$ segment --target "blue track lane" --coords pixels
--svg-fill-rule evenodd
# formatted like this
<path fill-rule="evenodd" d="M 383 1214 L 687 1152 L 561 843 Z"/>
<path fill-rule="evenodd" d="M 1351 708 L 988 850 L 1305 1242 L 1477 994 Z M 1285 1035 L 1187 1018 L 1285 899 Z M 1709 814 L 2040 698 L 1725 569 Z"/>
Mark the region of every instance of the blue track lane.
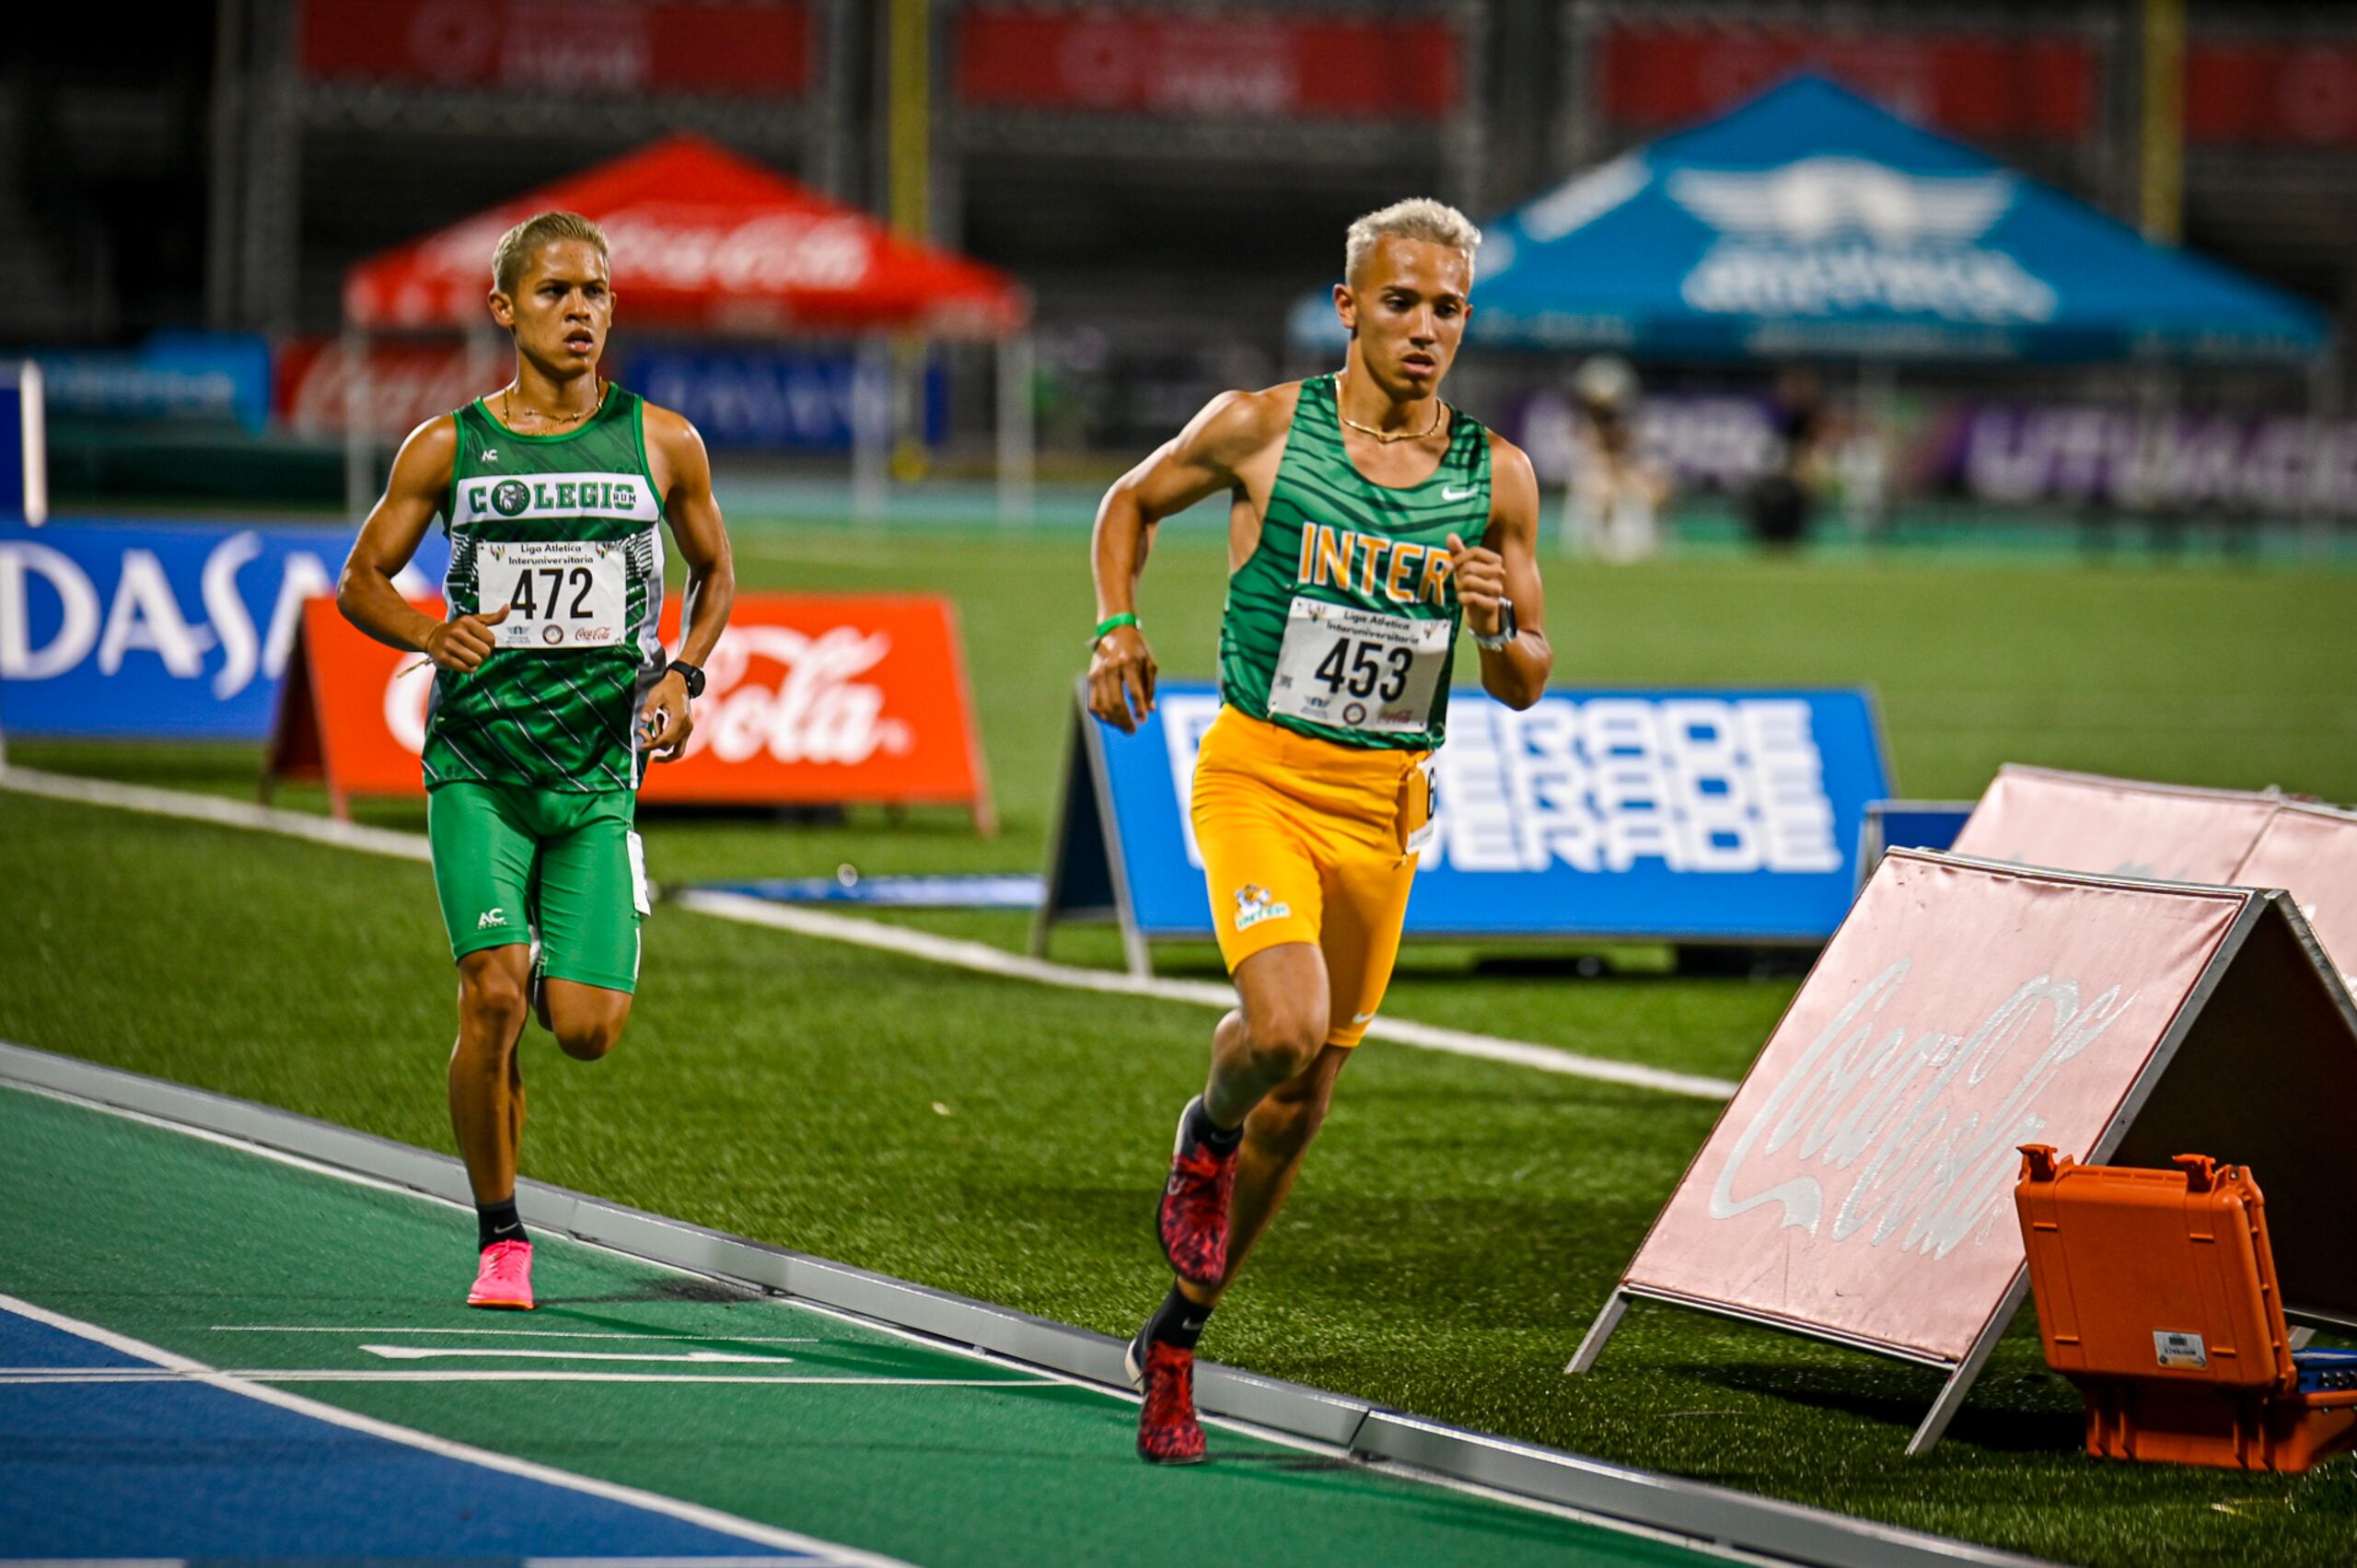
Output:
<path fill-rule="evenodd" d="M 151 1364 L 17 1314 L 0 1311 L 0 1558 L 405 1558 L 419 1562 L 564 1557 L 767 1558 L 782 1562 L 823 1562 L 641 1507 L 436 1454 L 198 1382 L 23 1381 L 26 1371 L 151 1368 Z"/>

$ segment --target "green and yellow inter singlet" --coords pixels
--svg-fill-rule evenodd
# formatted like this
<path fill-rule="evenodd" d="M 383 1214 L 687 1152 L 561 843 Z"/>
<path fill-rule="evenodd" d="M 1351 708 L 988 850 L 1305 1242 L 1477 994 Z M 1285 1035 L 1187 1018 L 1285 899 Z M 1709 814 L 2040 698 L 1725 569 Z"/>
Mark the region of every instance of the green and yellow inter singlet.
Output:
<path fill-rule="evenodd" d="M 1447 535 L 1478 542 L 1490 516 L 1491 453 L 1487 430 L 1479 422 L 1450 409 L 1449 445 L 1436 471 L 1422 484 L 1399 488 L 1377 486 L 1360 474 L 1344 447 L 1332 374 L 1305 380 L 1255 552 L 1230 577 L 1219 645 L 1222 701 L 1255 717 L 1344 746 L 1422 750 L 1439 747 L 1445 736 L 1448 669 L 1462 616 L 1450 576 Z"/>
<path fill-rule="evenodd" d="M 452 543 L 445 592 L 451 614 L 494 612 L 505 603 L 510 613 L 492 633 L 500 644 L 472 673 L 436 672 L 423 756 L 425 785 L 480 780 L 572 794 L 633 789 L 642 772 L 635 712 L 666 667 L 656 628 L 663 599 L 662 505 L 645 456 L 642 399 L 616 386 L 579 429 L 554 435 L 520 436 L 500 424 L 480 400 L 456 412 L 458 448 L 444 523 Z"/>

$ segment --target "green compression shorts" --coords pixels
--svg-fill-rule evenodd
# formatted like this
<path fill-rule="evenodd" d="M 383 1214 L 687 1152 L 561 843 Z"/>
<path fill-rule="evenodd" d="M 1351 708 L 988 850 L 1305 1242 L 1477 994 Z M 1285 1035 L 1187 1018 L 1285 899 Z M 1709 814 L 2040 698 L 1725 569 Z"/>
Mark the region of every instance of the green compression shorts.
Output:
<path fill-rule="evenodd" d="M 547 976 L 627 993 L 634 992 L 639 964 L 639 922 L 648 910 L 642 845 L 633 828 L 635 800 L 633 792 L 563 793 L 492 783 L 449 782 L 428 792 L 428 831 L 438 896 L 455 961 L 476 950 L 540 938 Z"/>

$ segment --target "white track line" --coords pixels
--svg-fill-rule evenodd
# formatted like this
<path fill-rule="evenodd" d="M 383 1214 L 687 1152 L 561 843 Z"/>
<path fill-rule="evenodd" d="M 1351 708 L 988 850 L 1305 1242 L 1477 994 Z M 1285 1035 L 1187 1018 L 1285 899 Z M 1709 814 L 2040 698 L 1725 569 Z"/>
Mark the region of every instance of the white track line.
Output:
<path fill-rule="evenodd" d="M 401 1335 L 412 1334 L 510 1337 L 551 1339 L 591 1339 L 641 1342 L 686 1342 L 730 1344 L 761 1343 L 823 1343 L 814 1336 L 742 1336 L 721 1334 L 690 1334 L 670 1332 L 580 1331 L 504 1329 L 419 1327 L 343 1327 L 248 1325 L 213 1325 L 210 1331 L 224 1332 Z"/>
<path fill-rule="evenodd" d="M 414 1449 L 667 1516 L 744 1540 L 865 1568 L 910 1568 L 897 1560 L 855 1550 L 635 1488 L 567 1472 L 383 1422 L 253 1382 L 99 1326 L 60 1314 L 12 1295 L 0 1293 L 0 1312 L 13 1314 L 110 1348 L 180 1377 Z"/>
<path fill-rule="evenodd" d="M 358 1350 L 389 1360 L 413 1360 L 459 1358 L 530 1359 L 617 1363 L 728 1364 L 791 1365 L 795 1357 L 705 1350 L 686 1350 L 675 1353 L 628 1353 L 495 1347 L 448 1347 L 362 1343 Z"/>
<path fill-rule="evenodd" d="M 1236 1005 L 1236 993 L 1225 983 L 1144 977 L 1049 962 L 976 942 L 829 912 L 784 906 L 735 894 L 690 890 L 670 900 L 675 906 L 718 918 L 824 940 L 839 941 L 999 977 L 1097 993 L 1136 996 L 1225 1010 Z M 218 797 L 0 766 L 0 789 L 83 805 L 100 806 L 305 839 L 319 843 L 415 861 L 431 859 L 425 837 Z M 1407 1020 L 1378 1017 L 1367 1028 L 1366 1037 L 1436 1051 L 1713 1101 L 1728 1100 L 1738 1086 L 1734 1081 L 1585 1055 L 1548 1046 Z"/>
<path fill-rule="evenodd" d="M 1049 1379 L 980 1379 L 838 1376 L 602 1373 L 518 1370 L 218 1369 L 190 1371 L 157 1368 L 0 1368 L 0 1386 L 110 1384 L 191 1381 L 219 1385 L 226 1380 L 262 1385 L 298 1383 L 345 1384 L 412 1383 L 540 1383 L 769 1385 L 805 1388 L 830 1385 L 872 1388 L 1028 1388 L 1059 1387 Z"/>

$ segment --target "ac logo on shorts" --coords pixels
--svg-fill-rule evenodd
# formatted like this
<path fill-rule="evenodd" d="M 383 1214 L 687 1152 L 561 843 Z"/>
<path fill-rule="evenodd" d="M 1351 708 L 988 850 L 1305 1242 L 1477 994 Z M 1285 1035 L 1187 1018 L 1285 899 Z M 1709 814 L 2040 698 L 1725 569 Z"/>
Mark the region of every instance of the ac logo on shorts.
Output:
<path fill-rule="evenodd" d="M 1287 916 L 1292 912 L 1288 904 L 1275 900 L 1270 890 L 1254 884 L 1246 884 L 1236 889 L 1237 912 L 1235 916 L 1235 926 L 1237 931 L 1247 930 L 1265 920 Z"/>

